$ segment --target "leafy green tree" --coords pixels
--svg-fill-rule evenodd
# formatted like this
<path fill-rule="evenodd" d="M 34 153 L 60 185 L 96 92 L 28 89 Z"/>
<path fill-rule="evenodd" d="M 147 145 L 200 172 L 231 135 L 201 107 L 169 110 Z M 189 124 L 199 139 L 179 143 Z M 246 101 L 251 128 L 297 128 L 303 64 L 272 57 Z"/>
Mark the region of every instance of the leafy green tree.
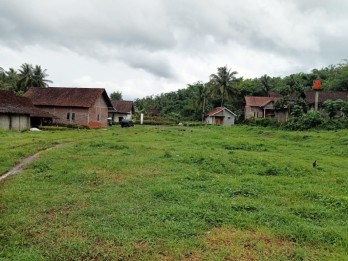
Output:
<path fill-rule="evenodd" d="M 335 71 L 331 74 L 331 78 L 329 83 L 330 87 L 331 90 L 340 91 L 348 91 L 348 64 L 343 64 L 345 65 L 339 65 Z"/>
<path fill-rule="evenodd" d="M 111 100 L 122 100 L 122 92 L 116 91 L 115 91 L 111 93 L 110 96 Z"/>
<path fill-rule="evenodd" d="M 210 81 L 213 87 L 214 87 L 213 92 L 216 93 L 216 91 L 221 98 L 221 106 L 225 105 L 224 104 L 224 101 L 225 95 L 227 96 L 233 93 L 233 89 L 232 88 L 234 83 L 238 79 L 234 76 L 239 72 L 235 71 L 232 71 L 231 73 L 231 69 L 228 69 L 227 66 L 223 66 L 225 67 L 219 67 L 218 70 L 217 74 L 211 74 L 210 77 Z"/>
<path fill-rule="evenodd" d="M 343 103 L 341 109 L 342 114 L 343 112 L 344 117 L 348 118 L 348 102 L 346 101 L 344 102 Z"/>
<path fill-rule="evenodd" d="M 301 106 L 297 104 L 295 104 L 292 109 L 291 114 L 294 117 L 298 118 L 300 117 L 304 114 L 302 106 Z"/>
<path fill-rule="evenodd" d="M 329 100 L 325 101 L 323 105 L 324 105 L 324 109 L 328 114 L 328 115 L 330 118 L 331 119 L 335 117 L 344 105 L 344 103 L 343 101 L 339 99 L 340 100 Z"/>

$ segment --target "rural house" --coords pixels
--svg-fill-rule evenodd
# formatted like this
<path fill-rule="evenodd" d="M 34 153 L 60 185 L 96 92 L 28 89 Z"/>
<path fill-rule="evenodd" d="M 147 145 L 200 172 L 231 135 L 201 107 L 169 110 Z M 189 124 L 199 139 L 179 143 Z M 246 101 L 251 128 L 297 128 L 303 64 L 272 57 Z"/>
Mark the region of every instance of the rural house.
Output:
<path fill-rule="evenodd" d="M 36 88 L 31 88 L 23 95 L 30 99 L 35 106 L 60 118 L 55 120 L 56 124 L 84 126 L 91 128 L 99 128 L 107 126 L 108 110 L 112 108 L 112 104 L 104 88 L 72 88 L 56 87 L 40 88 L 34 87 Z"/>
<path fill-rule="evenodd" d="M 338 91 L 318 91 L 319 95 L 318 96 L 318 106 L 319 108 L 323 106 L 321 105 L 327 100 L 336 100 L 340 99 L 344 101 L 348 101 L 348 92 Z M 304 92 L 305 96 L 305 99 L 310 109 L 314 109 L 315 105 L 315 91 L 313 90 L 309 90 L 311 91 L 306 91 Z"/>
<path fill-rule="evenodd" d="M 25 97 L 21 97 L 17 96 L 10 91 L 0 90 L 0 129 L 11 130 L 16 130 L 20 131 L 30 129 L 30 127 L 36 127 L 40 125 L 44 122 L 51 122 L 53 118 L 57 118 L 50 114 L 35 107 L 29 99 Z"/>
<path fill-rule="evenodd" d="M 235 119 L 237 115 L 228 109 L 224 107 L 217 107 L 217 108 L 210 112 L 209 112 L 207 117 L 206 118 L 206 122 L 207 124 L 216 125 L 222 125 L 227 126 L 234 125 L 235 123 Z"/>
<path fill-rule="evenodd" d="M 249 96 L 245 96 L 245 103 L 246 101 L 245 110 L 245 119 L 252 118 L 274 118 L 276 114 L 274 107 L 274 103 L 280 98 L 278 97 L 271 97 Z"/>
<path fill-rule="evenodd" d="M 111 100 L 112 106 L 113 104 L 113 109 L 109 109 L 109 118 L 111 118 L 113 123 L 118 123 L 122 121 L 122 119 L 127 119 L 131 120 L 132 119 L 132 115 L 134 115 L 135 110 L 133 101 L 115 100 Z"/>

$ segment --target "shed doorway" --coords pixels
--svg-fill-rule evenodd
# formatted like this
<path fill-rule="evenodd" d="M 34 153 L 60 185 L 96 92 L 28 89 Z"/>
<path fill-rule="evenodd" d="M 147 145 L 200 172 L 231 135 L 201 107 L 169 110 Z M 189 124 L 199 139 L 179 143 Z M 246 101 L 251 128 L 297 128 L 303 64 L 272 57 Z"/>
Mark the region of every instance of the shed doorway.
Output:
<path fill-rule="evenodd" d="M 223 119 L 223 117 L 215 117 L 215 125 L 222 125 Z"/>

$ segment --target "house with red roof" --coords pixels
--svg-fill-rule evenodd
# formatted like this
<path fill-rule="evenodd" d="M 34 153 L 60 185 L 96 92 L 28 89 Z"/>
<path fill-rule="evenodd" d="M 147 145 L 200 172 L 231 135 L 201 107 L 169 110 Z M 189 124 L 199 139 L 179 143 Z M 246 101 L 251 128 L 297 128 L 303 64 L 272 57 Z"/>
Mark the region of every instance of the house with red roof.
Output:
<path fill-rule="evenodd" d="M 111 100 L 112 106 L 113 104 L 113 109 L 110 109 L 109 112 L 109 119 L 110 117 L 113 123 L 118 123 L 125 119 L 131 120 L 135 112 L 134 105 L 133 101 L 115 100 Z"/>
<path fill-rule="evenodd" d="M 50 122 L 57 117 L 40 109 L 36 108 L 28 98 L 24 97 L 17 96 L 10 91 L 0 90 L 0 129 L 11 130 L 16 130 L 20 131 L 29 129 L 31 127 L 36 127 L 40 125 L 44 122 Z"/>
<path fill-rule="evenodd" d="M 230 126 L 235 124 L 235 120 L 237 115 L 225 107 L 218 107 L 216 108 L 210 112 L 208 114 L 206 118 L 206 123 L 212 125 L 219 125 Z"/>
<path fill-rule="evenodd" d="M 57 87 L 39 88 L 35 87 L 29 89 L 23 96 L 29 98 L 36 107 L 42 110 L 57 116 L 54 123 L 59 124 L 68 125 L 84 126 L 90 128 L 99 128 L 107 126 L 108 110 L 114 108 L 104 88 L 73 88 Z"/>

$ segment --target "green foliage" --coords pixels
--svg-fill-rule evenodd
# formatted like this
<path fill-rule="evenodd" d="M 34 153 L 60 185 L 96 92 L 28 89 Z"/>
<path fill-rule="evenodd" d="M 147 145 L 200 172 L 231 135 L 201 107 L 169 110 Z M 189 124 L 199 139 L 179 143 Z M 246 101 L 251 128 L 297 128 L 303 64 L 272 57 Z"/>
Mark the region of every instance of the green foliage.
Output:
<path fill-rule="evenodd" d="M 110 99 L 113 100 L 122 100 L 122 92 L 116 91 L 112 92 L 110 95 Z"/>
<path fill-rule="evenodd" d="M 292 108 L 291 115 L 296 118 L 298 118 L 302 116 L 303 116 L 304 113 L 303 108 L 303 107 L 297 104 L 295 104 Z"/>
<path fill-rule="evenodd" d="M 24 63 L 26 64 L 22 64 L 18 72 L 12 68 L 7 71 L 0 69 L 0 89 L 11 90 L 18 95 L 20 95 L 27 91 L 31 87 L 39 87 L 44 88 L 49 86 L 48 84 L 53 82 L 47 79 L 49 75 L 46 73 L 46 69 L 42 69 L 41 66 L 37 65 L 33 66 L 30 64 Z"/>
<path fill-rule="evenodd" d="M 255 123 L 257 126 L 268 127 L 277 127 L 278 125 L 277 121 L 273 119 L 265 118 L 257 118 L 256 120 L 255 118 Z"/>
<path fill-rule="evenodd" d="M 316 111 L 311 111 L 298 117 L 294 117 L 287 121 L 284 125 L 285 128 L 291 130 L 307 130 L 312 128 L 316 128 L 322 126 L 325 122 L 325 120 L 321 113 Z"/>
<path fill-rule="evenodd" d="M 212 88 L 212 94 L 217 94 L 220 98 L 221 96 L 221 102 L 220 106 L 224 106 L 224 101 L 225 96 L 229 96 L 234 93 L 233 86 L 237 79 L 236 79 L 235 75 L 239 73 L 236 71 L 232 71 L 231 73 L 231 69 L 227 69 L 227 65 L 223 67 L 219 67 L 218 70 L 217 74 L 211 74 L 210 77 L 210 85 Z"/>
<path fill-rule="evenodd" d="M 217 74 L 212 74 L 210 81 L 206 83 L 200 82 L 189 84 L 186 89 L 182 89 L 175 92 L 166 93 L 156 96 L 149 96 L 135 101 L 136 107 L 147 115 L 151 115 L 153 111 L 158 111 L 162 117 L 170 113 L 176 113 L 191 120 L 201 120 L 206 113 L 222 104 L 222 103 L 227 107 L 240 116 L 239 122 L 244 121 L 244 96 L 264 96 L 274 92 L 280 94 L 284 97 L 275 103 L 276 109 L 283 109 L 295 102 L 299 106 L 301 106 L 304 114 L 308 110 L 307 105 L 303 100 L 303 94 L 305 90 L 311 90 L 313 85 L 313 81 L 319 79 L 322 81 L 322 89 L 327 90 L 342 91 L 346 90 L 345 83 L 346 82 L 345 76 L 348 71 L 348 64 L 340 64 L 338 65 L 333 65 L 320 69 L 314 69 L 309 73 L 298 73 L 283 77 L 273 77 L 266 75 L 253 79 L 236 78 L 237 72 L 233 72 L 226 66 L 218 68 Z M 300 107 L 295 108 L 295 117 L 301 117 Z M 344 110 L 342 107 L 342 111 L 346 116 L 348 109 Z M 291 104 L 287 101 L 293 102 Z"/>
<path fill-rule="evenodd" d="M 333 118 L 339 113 L 337 112 L 341 111 L 343 107 L 343 111 L 345 106 L 346 106 L 344 101 L 339 99 L 334 101 L 333 100 L 329 100 L 325 101 L 323 105 L 324 105 L 324 109 L 327 113 L 331 120 Z"/>

